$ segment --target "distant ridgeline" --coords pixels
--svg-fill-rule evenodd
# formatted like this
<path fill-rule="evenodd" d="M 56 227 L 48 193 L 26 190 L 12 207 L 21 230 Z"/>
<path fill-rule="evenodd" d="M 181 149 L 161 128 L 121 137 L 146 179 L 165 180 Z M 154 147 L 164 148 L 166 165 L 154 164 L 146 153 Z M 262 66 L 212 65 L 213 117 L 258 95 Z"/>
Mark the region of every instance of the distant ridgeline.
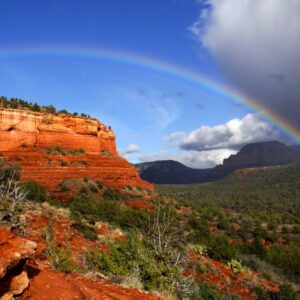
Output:
<path fill-rule="evenodd" d="M 297 146 L 289 146 L 279 142 L 274 141 L 272 142 L 264 142 L 245 145 L 238 153 L 224 160 L 222 164 L 210 169 L 196 169 L 190 168 L 178 162 L 169 160 L 165 161 L 158 161 L 141 163 L 135 165 L 142 179 L 146 180 L 152 183 L 161 184 L 182 184 L 206 182 L 219 180 L 237 170 L 248 168 L 282 165 L 300 161 L 300 148 Z"/>
<path fill-rule="evenodd" d="M 0 96 L 0 107 L 6 108 L 17 109 L 27 110 L 31 111 L 49 113 L 57 114 L 61 114 L 91 118 L 90 115 L 89 115 L 82 113 L 73 112 L 73 113 L 68 112 L 66 109 L 58 110 L 52 105 L 44 106 L 39 105 L 36 103 L 34 103 L 17 98 L 10 98 L 10 99 L 4 96 Z"/>

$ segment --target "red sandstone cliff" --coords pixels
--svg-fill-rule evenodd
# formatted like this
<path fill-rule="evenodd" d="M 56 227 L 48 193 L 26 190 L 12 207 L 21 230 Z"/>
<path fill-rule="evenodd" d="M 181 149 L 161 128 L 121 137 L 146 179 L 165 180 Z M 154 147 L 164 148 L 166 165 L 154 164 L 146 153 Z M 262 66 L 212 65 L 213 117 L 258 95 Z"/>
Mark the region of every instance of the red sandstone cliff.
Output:
<path fill-rule="evenodd" d="M 50 191 L 55 191 L 58 187 L 60 183 L 67 179 L 88 177 L 93 180 L 101 180 L 105 185 L 113 187 L 121 187 L 129 185 L 152 189 L 152 185 L 140 179 L 138 174 L 134 167 L 129 164 L 125 159 L 118 156 L 116 149 L 115 136 L 111 128 L 104 125 L 97 120 L 66 115 L 60 115 L 20 110 L 8 109 L 0 108 L 0 150 L 8 160 L 15 162 L 21 166 L 22 171 L 21 173 L 23 181 L 34 180 L 43 185 Z M 57 148 L 62 149 L 61 153 L 50 150 Z"/>

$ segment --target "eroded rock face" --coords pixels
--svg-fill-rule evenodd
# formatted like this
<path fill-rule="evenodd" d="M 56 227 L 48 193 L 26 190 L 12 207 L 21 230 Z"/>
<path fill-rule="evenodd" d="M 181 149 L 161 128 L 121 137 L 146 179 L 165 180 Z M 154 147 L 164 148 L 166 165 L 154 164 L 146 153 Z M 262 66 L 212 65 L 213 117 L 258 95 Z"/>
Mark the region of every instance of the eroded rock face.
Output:
<path fill-rule="evenodd" d="M 0 135 L 1 151 L 14 150 L 22 145 L 40 147 L 44 147 L 59 146 L 64 149 L 84 149 L 87 154 L 99 154 L 100 151 L 107 151 L 116 156 L 115 136 L 111 128 L 104 125 L 97 120 L 72 116 L 51 114 L 34 112 L 22 110 L 6 109 L 1 108 L 0 111 Z"/>
<path fill-rule="evenodd" d="M 28 287 L 29 281 L 27 273 L 24 269 L 24 265 L 27 259 L 29 259 L 35 252 L 37 246 L 34 242 L 21 238 L 10 232 L 9 232 L 2 228 L 0 228 L 0 300 L 8 300 L 13 299 L 14 296 L 22 293 Z"/>
<path fill-rule="evenodd" d="M 14 299 L 14 296 L 22 294 L 29 284 L 29 280 L 26 271 L 22 271 L 21 273 L 12 277 L 7 280 L 7 291 L 0 299 L 1 300 L 9 300 Z"/>
<path fill-rule="evenodd" d="M 0 108 L 0 151 L 7 159 L 20 165 L 22 170 L 21 179 L 25 181 L 33 180 L 45 186 L 50 192 L 57 191 L 59 186 L 64 180 L 88 177 L 90 179 L 97 181 L 102 181 L 106 186 L 115 187 L 123 187 L 127 185 L 137 186 L 143 188 L 153 189 L 152 185 L 142 180 L 133 166 L 132 166 L 124 159 L 118 156 L 116 149 L 115 136 L 111 128 L 104 125 L 97 120 L 72 116 L 51 114 L 19 110 Z M 49 148 L 54 149 L 58 147 L 62 149 L 62 153 L 49 153 Z"/>
<path fill-rule="evenodd" d="M 37 246 L 34 242 L 19 237 L 14 234 L 3 229 L 0 229 L 0 279 L 4 277 L 7 273 L 10 270 L 17 266 L 21 261 L 26 259 L 33 255 Z"/>

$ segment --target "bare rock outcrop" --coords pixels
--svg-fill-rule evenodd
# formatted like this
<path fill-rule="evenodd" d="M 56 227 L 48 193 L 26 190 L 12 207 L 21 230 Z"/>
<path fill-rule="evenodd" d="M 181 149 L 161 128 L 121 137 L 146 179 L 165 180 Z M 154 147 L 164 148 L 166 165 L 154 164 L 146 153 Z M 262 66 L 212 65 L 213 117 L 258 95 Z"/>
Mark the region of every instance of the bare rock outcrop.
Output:
<path fill-rule="evenodd" d="M 4 229 L 0 229 L 0 300 L 8 300 L 13 299 L 14 296 L 22 293 L 28 287 L 29 281 L 25 267 L 25 263 L 35 252 L 37 245 L 33 242 L 19 237 L 12 233 L 7 231 Z"/>
<path fill-rule="evenodd" d="M 59 114 L 60 115 L 22 110 L 0 108 L 0 151 L 5 158 L 20 165 L 22 170 L 21 177 L 23 181 L 33 180 L 45 186 L 49 192 L 57 191 L 60 184 L 67 179 L 77 179 L 86 177 L 96 181 L 102 181 L 107 187 L 123 187 L 127 185 L 153 190 L 153 186 L 140 178 L 137 170 L 123 158 L 118 155 L 116 149 L 115 136 L 111 128 L 106 126 L 95 119 Z"/>

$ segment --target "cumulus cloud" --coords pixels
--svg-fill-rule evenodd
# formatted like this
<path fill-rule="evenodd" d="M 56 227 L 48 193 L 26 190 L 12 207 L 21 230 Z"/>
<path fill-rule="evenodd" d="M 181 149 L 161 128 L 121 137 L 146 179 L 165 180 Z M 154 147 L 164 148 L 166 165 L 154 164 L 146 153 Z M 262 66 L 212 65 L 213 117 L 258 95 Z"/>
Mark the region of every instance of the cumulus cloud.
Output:
<path fill-rule="evenodd" d="M 175 132 L 166 137 L 166 139 L 170 144 L 178 147 L 184 150 L 190 150 L 197 151 L 221 149 L 231 149 L 238 150 L 245 144 L 257 142 L 277 140 L 283 140 L 283 138 L 278 130 L 267 122 L 262 120 L 255 114 L 247 114 L 246 116 L 240 119 L 233 119 L 223 124 L 212 126 L 202 126 L 188 133 L 182 131 L 180 132 Z"/>
<path fill-rule="evenodd" d="M 245 145 L 251 143 L 271 141 L 275 140 L 287 143 L 287 139 L 275 128 L 269 123 L 259 117 L 258 114 L 248 114 L 241 119 L 235 118 L 225 123 L 214 126 L 202 126 L 190 132 L 181 131 L 172 133 L 163 138 L 173 150 L 177 150 L 172 152 L 166 151 L 154 153 L 142 153 L 137 156 L 138 161 L 143 162 L 161 160 L 175 160 L 193 168 L 210 168 L 223 163 L 223 160 L 231 155 L 235 154 Z"/>
<path fill-rule="evenodd" d="M 231 79 L 233 83 L 250 96 L 255 97 L 259 103 L 264 105 L 291 122 L 296 126 L 300 126 L 299 110 L 300 90 L 300 61 L 299 57 L 300 49 L 300 0 L 206 0 L 204 7 L 200 12 L 198 18 L 189 29 L 200 43 L 209 50 L 217 60 L 220 66 Z"/>
<path fill-rule="evenodd" d="M 162 152 L 150 154 L 145 154 L 140 156 L 139 160 L 142 162 L 150 161 L 163 160 L 173 160 L 178 161 L 189 167 L 194 168 L 198 168 L 202 169 L 214 167 L 216 165 L 222 163 L 224 159 L 237 152 L 237 151 L 230 149 L 215 149 L 217 150 L 205 151 L 183 151 L 175 153 L 166 152 Z"/>
<path fill-rule="evenodd" d="M 125 149 L 120 151 L 121 154 L 124 155 L 130 154 L 138 152 L 142 151 L 141 150 L 140 146 L 136 144 L 131 144 Z"/>

